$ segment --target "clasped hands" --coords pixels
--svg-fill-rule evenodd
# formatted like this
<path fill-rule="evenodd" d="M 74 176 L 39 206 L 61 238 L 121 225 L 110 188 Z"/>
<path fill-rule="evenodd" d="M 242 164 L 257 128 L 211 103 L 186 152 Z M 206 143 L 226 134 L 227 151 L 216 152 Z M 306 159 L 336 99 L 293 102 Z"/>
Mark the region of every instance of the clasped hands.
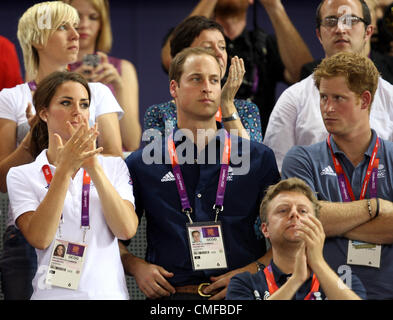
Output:
<path fill-rule="evenodd" d="M 300 218 L 300 222 L 296 227 L 295 235 L 301 242 L 297 252 L 294 271 L 292 276 L 297 278 L 302 283 L 307 280 L 310 272 L 315 270 L 324 260 L 323 255 L 323 248 L 325 239 L 325 235 L 322 224 L 315 216 L 311 214 Z"/>

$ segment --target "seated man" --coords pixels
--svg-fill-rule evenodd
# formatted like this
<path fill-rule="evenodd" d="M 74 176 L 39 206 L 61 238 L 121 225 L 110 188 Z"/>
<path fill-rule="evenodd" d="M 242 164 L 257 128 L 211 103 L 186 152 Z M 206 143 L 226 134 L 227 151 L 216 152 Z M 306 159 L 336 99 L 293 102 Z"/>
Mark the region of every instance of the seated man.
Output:
<path fill-rule="evenodd" d="M 374 130 L 370 128 L 370 109 L 378 85 L 379 73 L 372 61 L 368 58 L 358 54 L 342 52 L 323 60 L 314 73 L 315 83 L 320 93 L 320 110 L 326 129 L 330 134 L 326 141 L 308 146 L 294 146 L 283 159 L 282 178 L 295 177 L 303 179 L 317 195 L 322 205 L 320 218 L 327 237 L 324 248 L 324 257 L 332 269 L 337 272 L 347 271 L 357 275 L 365 286 L 368 299 L 393 299 L 393 288 L 392 283 L 393 269 L 393 206 L 391 202 L 383 199 L 392 199 L 393 172 L 393 143 L 380 138 Z"/>
<path fill-rule="evenodd" d="M 310 76 L 285 90 L 278 100 L 271 115 L 264 139 L 264 143 L 274 151 L 280 171 L 284 157 L 291 147 L 295 145 L 308 145 L 322 141 L 326 138 L 328 134 L 323 124 L 319 108 L 320 99 L 318 91 L 314 84 L 313 75 Z M 366 56 L 365 52 L 370 38 L 373 32 L 370 17 L 370 12 L 364 0 L 323 0 L 318 7 L 316 16 L 317 24 L 316 34 L 323 47 L 326 57 L 330 57 L 339 52 L 354 52 Z M 371 127 L 376 130 L 379 136 L 386 140 L 393 141 L 393 87 L 390 83 L 379 77 L 377 90 L 375 94 L 370 116 Z"/>
<path fill-rule="evenodd" d="M 256 258 L 263 263 L 269 263 L 270 255 L 264 256 L 266 251 L 264 238 L 258 239 L 254 230 L 254 223 L 258 215 L 259 204 L 266 188 L 280 179 L 273 152 L 262 144 L 230 134 L 215 119 L 221 95 L 221 69 L 217 57 L 209 50 L 201 48 L 188 48 L 176 55 L 170 66 L 170 92 L 177 105 L 177 125 L 167 139 L 160 135 L 143 149 L 133 153 L 126 159 L 133 185 L 137 211 L 140 216 L 145 213 L 147 225 L 147 252 L 145 260 L 132 255 L 121 245 L 121 253 L 125 272 L 134 276 L 140 289 L 148 298 L 195 299 L 212 295 L 211 299 L 224 299 L 229 279 L 236 273 L 246 271 L 257 272 Z M 193 230 L 201 230 L 202 243 L 192 243 Z"/>
<path fill-rule="evenodd" d="M 239 100 L 234 98 L 242 82 L 245 72 L 243 60 L 235 57 L 231 61 L 231 66 L 228 73 L 228 78 L 222 90 L 220 107 L 216 117 L 217 121 L 221 122 L 226 130 L 236 129 L 242 137 L 251 139 L 251 140 L 262 143 L 262 133 L 260 115 L 257 107 L 254 103 L 244 100 Z M 173 32 L 170 44 L 171 48 L 171 55 L 174 56 L 185 48 L 190 47 L 205 47 L 213 49 L 220 62 L 220 66 L 223 71 L 220 78 L 224 77 L 228 58 L 223 29 L 221 25 L 214 21 L 200 16 L 195 16 L 184 20 Z M 151 128 L 159 130 L 163 134 L 171 132 L 176 123 L 176 105 L 174 100 L 151 106 L 146 110 L 144 118 L 144 131 Z"/>
<path fill-rule="evenodd" d="M 248 272 L 236 275 L 231 279 L 228 289 L 226 298 L 237 300 L 261 300 L 263 294 L 263 299 L 280 300 L 321 300 L 326 298 L 330 300 L 337 300 L 360 299 L 354 292 L 365 296 L 365 290 L 357 277 L 353 277 L 351 283 L 354 291 L 350 290 L 327 264 L 322 255 L 325 236 L 322 225 L 318 218 L 320 207 L 318 201 L 309 186 L 301 180 L 296 178 L 291 178 L 282 181 L 274 186 L 270 186 L 262 202 L 260 209 L 262 224 L 262 231 L 271 244 L 273 254 L 272 263 L 262 271 L 252 275 Z"/>

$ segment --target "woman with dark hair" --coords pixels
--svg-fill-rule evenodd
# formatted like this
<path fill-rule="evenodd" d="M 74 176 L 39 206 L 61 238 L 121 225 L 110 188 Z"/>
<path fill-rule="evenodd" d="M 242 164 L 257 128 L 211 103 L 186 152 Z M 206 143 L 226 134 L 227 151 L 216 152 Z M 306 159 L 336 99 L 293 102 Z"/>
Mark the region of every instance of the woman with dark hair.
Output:
<path fill-rule="evenodd" d="M 58 244 L 60 245 L 57 245 L 54 251 L 53 255 L 56 256 L 60 257 L 64 257 L 65 253 L 66 249 L 65 251 L 65 246 L 62 244 Z"/>
<path fill-rule="evenodd" d="M 106 157 L 98 155 L 103 151 L 102 147 L 96 148 L 95 141 L 99 133 L 96 125 L 89 127 L 89 108 L 91 96 L 88 84 L 80 74 L 68 72 L 55 72 L 40 82 L 33 99 L 37 114 L 36 120 L 32 127 L 32 142 L 33 154 L 38 154 L 34 162 L 11 169 L 6 177 L 13 221 L 30 244 L 36 248 L 38 269 L 33 281 L 33 299 L 128 299 L 128 293 L 118 247 L 118 239 L 128 240 L 135 235 L 138 223 L 134 208 L 133 192 L 126 165 L 120 157 Z M 66 262 L 59 265 L 59 260 L 52 260 L 59 243 L 68 243 L 74 263 L 71 269 Z"/>
<path fill-rule="evenodd" d="M 30 144 L 31 136 L 30 125 L 35 113 L 35 108 L 32 104 L 37 85 L 47 76 L 53 72 L 67 70 L 68 64 L 76 61 L 79 48 L 79 35 L 76 30 L 79 20 L 77 11 L 71 6 L 60 1 L 49 1 L 38 3 L 27 9 L 19 20 L 17 34 L 23 53 L 24 63 L 27 77 L 30 81 L 9 89 L 3 89 L 0 93 L 0 135 L 2 139 L 0 146 L 0 192 L 7 192 L 6 177 L 10 168 L 31 162 L 36 158 L 29 152 L 31 148 Z M 32 294 L 31 281 L 36 271 L 36 258 L 34 249 L 29 245 L 9 218 L 7 229 L 4 236 L 3 250 L 0 262 L 2 288 L 5 299 L 28 299 Z M 97 144 L 102 147 L 105 154 L 122 156 L 121 139 L 118 119 L 123 113 L 122 109 L 108 88 L 100 83 L 88 83 L 92 95 L 89 121 L 90 125 L 97 123 L 101 133 L 98 138 Z"/>
<path fill-rule="evenodd" d="M 227 80 L 222 88 L 221 100 L 221 104 L 216 116 L 216 120 L 229 132 L 234 132 L 241 137 L 262 143 L 262 131 L 259 111 L 257 106 L 253 102 L 234 98 L 239 88 L 242 83 L 245 72 L 244 61 L 236 56 L 231 59 Z M 208 48 L 212 50 L 219 61 L 221 69 L 221 78 L 223 78 L 227 69 L 228 57 L 223 28 L 213 20 L 200 16 L 192 16 L 184 21 L 175 28 L 171 35 L 170 48 L 172 57 L 187 47 L 199 47 Z M 153 129 L 157 130 L 162 134 L 169 134 L 177 121 L 176 106 L 173 99 L 170 101 L 150 106 L 146 111 L 144 117 L 144 130 Z"/>

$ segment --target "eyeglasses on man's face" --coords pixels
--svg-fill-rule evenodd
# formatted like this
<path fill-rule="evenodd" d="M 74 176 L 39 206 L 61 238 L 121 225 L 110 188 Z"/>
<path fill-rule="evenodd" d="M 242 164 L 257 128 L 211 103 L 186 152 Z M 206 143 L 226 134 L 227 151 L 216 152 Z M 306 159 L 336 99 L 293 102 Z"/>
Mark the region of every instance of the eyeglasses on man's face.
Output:
<path fill-rule="evenodd" d="M 354 25 L 358 24 L 359 22 L 363 22 L 367 26 L 367 22 L 362 18 L 354 15 L 348 15 L 350 14 L 346 15 L 343 15 L 339 17 L 334 16 L 330 16 L 326 17 L 321 21 L 321 25 L 328 28 L 332 28 L 337 26 L 339 24 L 348 28 L 350 28 Z"/>

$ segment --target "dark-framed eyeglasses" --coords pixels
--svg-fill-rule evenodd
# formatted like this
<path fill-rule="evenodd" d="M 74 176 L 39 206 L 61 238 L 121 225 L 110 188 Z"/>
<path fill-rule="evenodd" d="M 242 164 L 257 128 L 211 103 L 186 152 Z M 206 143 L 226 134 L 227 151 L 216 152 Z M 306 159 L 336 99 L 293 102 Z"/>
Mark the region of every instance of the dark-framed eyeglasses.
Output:
<path fill-rule="evenodd" d="M 336 27 L 339 24 L 348 28 L 350 28 L 354 25 L 359 24 L 357 23 L 362 22 L 367 26 L 368 24 L 364 19 L 355 15 L 351 15 L 347 14 L 349 15 L 343 15 L 339 17 L 334 16 L 330 16 L 326 17 L 321 21 L 321 25 L 328 28 Z"/>

